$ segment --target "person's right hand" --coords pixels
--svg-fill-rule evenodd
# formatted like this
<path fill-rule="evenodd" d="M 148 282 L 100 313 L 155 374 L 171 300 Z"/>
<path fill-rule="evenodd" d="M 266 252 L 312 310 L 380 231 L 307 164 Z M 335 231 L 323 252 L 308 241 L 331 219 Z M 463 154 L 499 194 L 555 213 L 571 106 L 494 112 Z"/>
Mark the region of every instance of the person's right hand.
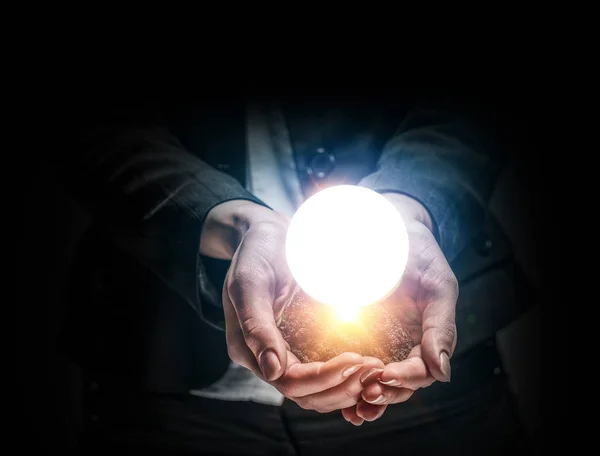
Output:
<path fill-rule="evenodd" d="M 285 258 L 285 241 L 289 219 L 285 216 L 252 202 L 237 200 L 220 204 L 209 212 L 201 238 L 201 253 L 218 258 L 231 258 L 231 264 L 226 277 L 222 295 L 226 326 L 226 338 L 229 356 L 234 362 L 247 368 L 264 380 L 272 384 L 285 396 L 294 401 L 303 408 L 324 413 L 353 406 L 359 402 L 363 388 L 359 377 L 368 369 L 384 366 L 382 362 L 373 358 L 365 358 L 355 353 L 344 353 L 326 362 L 301 363 L 290 351 L 276 324 L 276 318 L 293 291 L 295 284 Z"/>

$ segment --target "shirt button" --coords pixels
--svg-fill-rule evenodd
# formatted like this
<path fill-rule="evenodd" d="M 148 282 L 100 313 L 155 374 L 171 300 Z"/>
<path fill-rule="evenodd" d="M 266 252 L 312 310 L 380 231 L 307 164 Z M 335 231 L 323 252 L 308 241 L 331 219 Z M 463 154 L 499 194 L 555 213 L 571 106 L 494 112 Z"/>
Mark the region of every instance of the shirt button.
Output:
<path fill-rule="evenodd" d="M 320 147 L 316 149 L 316 153 L 312 156 L 307 165 L 307 172 L 314 178 L 322 179 L 326 177 L 330 174 L 333 169 L 335 165 L 335 158 L 333 154 L 326 152 L 326 148 Z"/>

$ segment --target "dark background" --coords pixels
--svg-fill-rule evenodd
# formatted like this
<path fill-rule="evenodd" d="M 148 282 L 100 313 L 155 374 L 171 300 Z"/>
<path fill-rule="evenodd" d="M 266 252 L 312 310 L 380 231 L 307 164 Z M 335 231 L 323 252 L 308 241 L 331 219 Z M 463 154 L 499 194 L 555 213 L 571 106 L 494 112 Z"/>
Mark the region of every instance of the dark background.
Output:
<path fill-rule="evenodd" d="M 15 338 L 13 342 L 16 349 L 16 393 L 17 413 L 15 437 L 22 451 L 28 448 L 56 449 L 64 455 L 75 449 L 76 429 L 81 418 L 78 408 L 78 370 L 57 351 L 57 339 L 66 311 L 63 302 L 68 266 L 77 241 L 89 221 L 63 192 L 42 160 L 35 156 L 26 167 L 26 184 L 20 190 L 22 216 L 17 243 L 17 265 Z M 549 206 L 548 194 L 557 193 L 550 169 L 554 159 L 547 140 L 551 125 L 547 124 L 547 111 L 536 86 L 526 83 L 509 88 L 505 85 L 490 82 L 481 88 L 398 87 L 386 88 L 341 88 L 337 86 L 316 89 L 266 88 L 239 88 L 233 97 L 224 89 L 200 93 L 183 89 L 154 91 L 151 98 L 159 98 L 171 103 L 196 103 L 208 98 L 228 103 L 242 95 L 300 95 L 350 97 L 355 95 L 393 98 L 407 91 L 420 98 L 425 94 L 484 107 L 494 125 L 502 131 L 504 139 L 524 166 L 527 186 L 522 196 L 528 203 L 528 210 L 521 216 L 526 218 L 535 247 L 535 268 L 539 276 L 541 293 L 537 307 L 513 328 L 505 338 L 509 351 L 517 354 L 514 361 L 518 373 L 513 379 L 526 396 L 523 412 L 532 436 L 540 446 L 544 443 L 542 420 L 542 380 L 540 354 L 540 328 L 552 325 L 546 318 L 558 296 L 555 282 L 550 289 L 549 273 L 559 262 L 559 251 L 546 248 L 553 243 L 557 228 L 546 223 Z M 97 89 L 106 85 L 96 85 L 69 92 L 62 101 L 62 108 L 52 115 L 46 104 L 42 112 L 52 127 L 44 149 L 38 152 L 47 158 L 60 149 L 62 141 L 69 141 L 76 133 L 69 123 L 77 109 L 97 107 L 98 112 L 116 104 L 135 104 L 144 99 L 147 92 L 128 83 L 109 90 Z"/>

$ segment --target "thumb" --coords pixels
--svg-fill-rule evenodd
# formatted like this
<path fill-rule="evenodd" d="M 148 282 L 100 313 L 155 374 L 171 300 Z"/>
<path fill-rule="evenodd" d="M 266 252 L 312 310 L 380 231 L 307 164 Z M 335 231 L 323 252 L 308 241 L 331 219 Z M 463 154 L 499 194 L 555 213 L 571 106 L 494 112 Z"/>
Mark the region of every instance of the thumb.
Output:
<path fill-rule="evenodd" d="M 422 357 L 428 369 L 436 380 L 444 382 L 449 382 L 451 378 L 451 372 L 450 359 L 456 346 L 457 338 L 457 334 L 455 320 L 455 307 L 457 294 L 452 292 L 450 289 L 437 292 L 435 297 L 425 304 L 423 315 L 423 332 L 421 344 Z"/>
<path fill-rule="evenodd" d="M 264 377 L 268 381 L 274 381 L 283 375 L 287 362 L 287 350 L 285 342 L 276 324 L 273 309 L 273 299 L 265 288 L 269 288 L 256 283 L 252 287 L 243 287 L 236 285 L 228 287 L 229 297 L 235 309 L 246 344 L 253 354 Z"/>

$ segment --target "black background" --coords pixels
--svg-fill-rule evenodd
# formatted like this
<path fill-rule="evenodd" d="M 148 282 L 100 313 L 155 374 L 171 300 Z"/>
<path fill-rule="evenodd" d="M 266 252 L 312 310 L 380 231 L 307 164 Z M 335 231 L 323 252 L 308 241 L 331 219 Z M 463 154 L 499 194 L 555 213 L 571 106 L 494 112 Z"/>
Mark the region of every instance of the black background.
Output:
<path fill-rule="evenodd" d="M 473 71 L 463 70 L 459 76 L 454 70 L 457 65 L 438 67 L 429 84 L 401 80 L 397 73 L 407 72 L 405 64 L 400 72 L 387 68 L 384 82 L 376 74 L 366 78 L 340 72 L 329 72 L 319 64 L 309 69 L 307 76 L 273 77 L 260 78 L 243 64 L 229 74 L 231 81 L 223 78 L 197 79 L 172 65 L 165 80 L 151 75 L 156 66 L 144 64 L 131 74 L 120 65 L 78 67 L 55 86 L 44 86 L 43 95 L 33 107 L 34 120 L 25 125 L 33 139 L 41 139 L 41 146 L 32 146 L 34 154 L 16 153 L 17 159 L 26 158 L 19 186 L 21 221 L 17 239 L 16 321 L 4 323 L 16 330 L 13 342 L 16 354 L 16 394 L 9 399 L 16 399 L 17 409 L 14 437 L 20 451 L 45 448 L 58 450 L 61 455 L 74 451 L 76 414 L 70 400 L 78 393 L 68 387 L 77 374 L 56 350 L 55 339 L 64 315 L 61 301 L 66 271 L 66 259 L 73 246 L 74 236 L 83 222 L 70 220 L 70 205 L 45 167 L 44 161 L 75 135 L 71 122 L 79 110 L 97 106 L 98 112 L 115 104 L 136 104 L 143 100 L 158 99 L 171 103 L 195 103 L 207 99 L 230 103 L 246 96 L 317 96 L 394 98 L 410 93 L 417 98 L 428 97 L 449 99 L 483 107 L 527 170 L 528 192 L 525 197 L 531 200 L 530 226 L 535 239 L 539 271 L 543 282 L 541 304 L 542 326 L 545 330 L 556 327 L 549 321 L 558 299 L 557 282 L 551 280 L 550 274 L 560 262 L 555 240 L 561 228 L 548 222 L 552 202 L 560 191 L 552 174 L 557 160 L 552 142 L 558 111 L 542 88 L 534 68 L 524 68 L 515 62 L 506 65 L 493 62 L 486 71 L 480 67 L 480 61 L 472 60 Z M 543 408 L 550 406 L 555 411 L 550 388 L 543 380 L 539 386 L 544 392 Z M 539 433 L 545 443 L 545 427 L 541 421 Z M 541 378 L 557 378 L 543 369 Z M 562 348 L 553 343 L 553 353 Z M 497 73 L 502 67 L 509 76 Z M 295 74 L 288 70 L 284 75 Z"/>

